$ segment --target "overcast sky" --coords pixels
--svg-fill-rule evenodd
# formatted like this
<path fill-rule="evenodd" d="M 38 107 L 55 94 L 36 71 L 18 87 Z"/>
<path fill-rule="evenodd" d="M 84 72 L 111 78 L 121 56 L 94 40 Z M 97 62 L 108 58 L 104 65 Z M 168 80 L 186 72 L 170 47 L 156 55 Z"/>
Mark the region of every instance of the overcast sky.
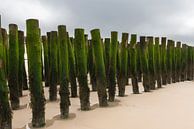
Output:
<path fill-rule="evenodd" d="M 85 28 L 87 34 L 92 29 L 97 28 L 101 28 L 102 36 L 105 37 L 110 36 L 110 31 L 118 31 L 121 36 L 121 32 L 136 33 L 139 35 L 167 36 L 172 39 L 179 40 L 189 43 L 194 42 L 194 0 L 0 0 L 0 12 L 2 16 L 2 26 L 7 28 L 9 23 L 17 23 L 20 29 L 25 30 L 25 20 L 29 18 L 35 18 L 39 19 L 41 29 L 43 34 L 48 31 L 56 30 L 58 24 L 62 24 L 66 25 L 69 32 L 72 35 L 75 28 L 80 27 Z"/>

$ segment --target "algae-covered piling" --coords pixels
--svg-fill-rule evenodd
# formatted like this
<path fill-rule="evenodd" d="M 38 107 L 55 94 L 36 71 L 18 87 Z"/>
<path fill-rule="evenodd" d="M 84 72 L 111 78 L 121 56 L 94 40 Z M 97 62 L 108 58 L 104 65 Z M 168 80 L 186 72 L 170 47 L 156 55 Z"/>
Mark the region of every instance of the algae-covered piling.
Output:
<path fill-rule="evenodd" d="M 86 48 L 84 36 L 84 29 L 82 29 L 78 28 L 80 29 L 75 29 L 75 50 L 76 56 L 77 70 L 77 74 L 79 85 L 79 93 L 81 106 L 81 110 L 89 110 L 90 108 L 89 95 L 90 95 L 89 91 L 90 92 L 88 85 L 87 76 L 87 63 L 86 52 Z"/>
<path fill-rule="evenodd" d="M 143 82 L 144 92 L 149 92 L 151 88 L 150 85 L 150 78 L 149 74 L 150 75 L 149 71 L 148 56 L 148 44 L 146 40 L 146 37 L 142 36 L 140 38 L 140 62 L 143 75 Z"/>
<path fill-rule="evenodd" d="M 18 26 L 15 24 L 10 24 L 9 27 L 9 58 L 8 79 L 8 83 L 10 92 L 10 96 L 11 104 L 12 109 L 18 109 L 19 107 L 19 91 L 18 76 L 19 60 L 19 55 L 18 38 Z"/>
<path fill-rule="evenodd" d="M 162 77 L 162 85 L 166 85 L 167 83 L 167 61 L 166 46 L 167 38 L 166 37 L 162 37 L 161 40 L 161 53 L 160 51 L 161 57 L 161 63 Z"/>
<path fill-rule="evenodd" d="M 103 50 L 101 40 L 100 31 L 99 29 L 95 29 L 91 31 L 92 40 L 92 44 L 94 52 L 94 56 L 96 69 L 95 68 L 96 74 L 97 84 L 97 88 L 99 101 L 99 105 L 103 107 L 108 105 L 107 100 L 107 94 L 106 90 L 107 86 L 106 78 L 105 67 L 103 55 Z"/>
<path fill-rule="evenodd" d="M 128 79 L 127 75 L 128 63 L 128 49 L 127 51 L 128 47 L 127 49 L 128 43 L 128 35 L 129 37 L 128 33 L 122 33 L 122 38 L 120 51 L 119 55 L 120 53 L 119 65 L 120 67 L 118 73 L 118 78 L 117 82 L 118 80 L 119 96 L 121 96 L 121 97 L 125 95 L 125 91 L 126 81 Z"/>
<path fill-rule="evenodd" d="M 162 86 L 162 76 L 161 61 L 161 53 L 160 42 L 159 37 L 156 37 L 155 40 L 155 46 L 154 50 L 155 48 L 154 54 L 155 52 L 155 71 L 156 75 L 155 73 L 156 78 L 155 76 L 157 83 L 157 88 L 161 88 Z"/>
<path fill-rule="evenodd" d="M 1 74 L 0 79 L 0 125 L 1 129 L 12 129 L 12 113 L 11 108 L 9 102 L 8 92 L 9 92 L 7 83 L 6 82 L 6 72 L 4 58 L 6 56 L 4 52 L 3 51 L 4 47 L 3 42 L 2 29 L 0 29 L 0 76 Z"/>
<path fill-rule="evenodd" d="M 34 19 L 29 19 L 26 21 L 27 27 L 27 34 L 26 40 L 28 47 L 27 46 L 28 61 L 28 65 L 29 81 L 31 96 L 32 115 L 32 126 L 35 127 L 41 127 L 45 125 L 45 100 L 43 87 L 42 82 L 42 74 L 41 50 L 41 46 L 39 30 L 39 24 L 38 20 Z"/>
<path fill-rule="evenodd" d="M 59 91 L 60 97 L 60 106 L 61 118 L 68 118 L 69 114 L 69 107 L 70 103 L 69 96 L 69 90 L 68 86 L 69 82 L 69 66 L 68 59 L 69 61 L 68 50 L 68 39 L 66 30 L 66 26 L 62 25 L 59 25 L 58 28 L 58 32 L 59 48 L 60 53 L 59 58 L 60 62 L 59 66 L 60 78 L 60 87 Z"/>
<path fill-rule="evenodd" d="M 22 72 L 25 72 L 23 66 L 24 68 L 24 32 L 22 31 L 18 31 L 18 38 L 19 52 L 19 63 L 18 78 L 19 92 L 19 96 L 20 96 L 24 95 L 22 94 L 23 88 L 24 75 L 23 77 L 24 73 Z"/>
<path fill-rule="evenodd" d="M 51 34 L 50 41 L 50 58 L 49 56 L 50 61 L 49 68 L 50 66 L 49 70 L 50 68 L 49 72 L 50 70 L 50 82 L 49 93 L 49 97 L 50 101 L 56 101 L 57 99 L 57 92 L 58 76 L 58 52 L 57 41 L 58 43 L 57 35 L 57 31 L 51 31 L 50 36 Z"/>
<path fill-rule="evenodd" d="M 137 55 L 138 57 L 137 52 L 137 36 L 136 34 L 132 34 L 131 37 L 129 49 L 130 61 L 130 69 L 131 77 L 132 85 L 132 89 L 134 94 L 139 94 L 138 80 L 138 76 L 137 69 L 138 68 L 137 65 L 137 59 L 138 59 Z"/>
<path fill-rule="evenodd" d="M 112 32 L 111 33 L 111 38 L 110 53 L 110 60 L 109 73 L 108 80 L 109 80 L 108 84 L 109 84 L 108 88 L 110 89 L 108 91 L 109 95 L 109 101 L 114 101 L 115 97 L 116 83 L 116 74 L 117 70 L 116 72 L 117 60 L 117 55 L 118 39 L 118 32 L 114 31 Z"/>

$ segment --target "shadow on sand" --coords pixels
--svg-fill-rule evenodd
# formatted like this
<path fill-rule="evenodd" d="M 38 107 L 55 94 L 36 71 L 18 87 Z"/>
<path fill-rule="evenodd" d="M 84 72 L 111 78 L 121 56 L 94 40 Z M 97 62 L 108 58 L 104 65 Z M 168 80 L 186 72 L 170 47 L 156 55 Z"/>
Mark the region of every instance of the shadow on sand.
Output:
<path fill-rule="evenodd" d="M 53 119 L 47 120 L 46 119 L 46 123 L 44 127 L 38 128 L 33 128 L 31 123 L 26 124 L 24 127 L 20 128 L 15 128 L 18 129 L 45 129 L 53 125 L 55 121 L 59 120 L 62 121 L 72 120 L 76 118 L 76 114 L 74 113 L 70 113 L 68 118 L 67 119 L 63 119 L 59 116 L 61 115 L 57 115 L 52 118 Z"/>

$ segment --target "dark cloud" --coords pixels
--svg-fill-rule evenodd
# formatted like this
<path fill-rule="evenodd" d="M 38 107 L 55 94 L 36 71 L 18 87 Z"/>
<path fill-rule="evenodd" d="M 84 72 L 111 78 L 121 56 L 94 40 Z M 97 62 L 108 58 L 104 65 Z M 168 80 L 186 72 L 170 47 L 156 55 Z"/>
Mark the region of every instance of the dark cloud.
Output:
<path fill-rule="evenodd" d="M 144 35 L 167 36 L 174 39 L 188 42 L 192 42 L 194 38 L 193 33 L 194 35 L 194 9 L 192 6 L 194 3 L 194 1 L 190 0 L 124 0 L 20 0 L 16 1 L 12 0 L 1 0 L 0 10 L 3 17 L 3 26 L 8 26 L 8 23 L 13 22 L 17 23 L 21 29 L 25 29 L 25 20 L 32 17 L 40 19 L 40 25 L 43 33 L 47 32 L 45 31 L 55 30 L 59 24 L 65 24 L 72 36 L 74 28 L 81 27 L 86 29 L 86 33 L 89 33 L 90 30 L 94 28 L 100 28 L 103 36 L 110 36 L 110 31 L 115 30 L 122 32 L 136 33 L 139 35 Z"/>

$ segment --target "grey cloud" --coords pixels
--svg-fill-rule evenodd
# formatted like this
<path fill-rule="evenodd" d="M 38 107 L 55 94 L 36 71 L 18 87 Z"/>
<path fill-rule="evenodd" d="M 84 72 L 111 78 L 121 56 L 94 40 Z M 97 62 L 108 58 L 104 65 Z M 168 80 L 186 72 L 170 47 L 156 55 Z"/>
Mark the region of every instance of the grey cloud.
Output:
<path fill-rule="evenodd" d="M 192 34 L 194 34 L 194 19 L 192 15 L 194 13 L 194 9 L 192 6 L 194 3 L 194 1 L 188 0 L 182 1 L 184 0 L 26 0 L 31 8 L 31 4 L 37 4 L 41 7 L 40 10 L 33 10 L 38 14 L 41 9 L 45 9 L 50 14 L 47 18 L 40 20 L 40 23 L 43 34 L 44 32 L 56 29 L 58 24 L 65 24 L 72 35 L 74 28 L 78 27 L 82 27 L 86 29 L 86 33 L 89 33 L 90 30 L 94 28 L 100 28 L 103 36 L 110 36 L 110 31 L 115 30 L 122 32 L 136 33 L 139 35 L 143 35 L 168 36 L 177 40 L 183 40 L 186 42 L 193 42 Z M 4 15 L 1 8 L 8 5 L 4 5 L 1 1 L 0 10 L 3 15 L 3 25 L 7 26 L 13 18 L 8 15 L 15 13 L 9 11 L 14 11 L 14 9 L 9 9 L 9 7 L 4 7 L 4 11 L 9 12 Z M 18 14 L 15 14 L 15 22 L 20 25 L 22 29 L 25 29 L 25 19 Z M 22 15 L 30 16 L 32 14 L 28 14 L 28 9 L 25 14 L 25 10 Z M 6 0 L 13 3 L 17 1 L 11 0 Z M 24 2 L 25 0 L 19 0 Z M 19 7 L 15 7 L 16 10 Z"/>

